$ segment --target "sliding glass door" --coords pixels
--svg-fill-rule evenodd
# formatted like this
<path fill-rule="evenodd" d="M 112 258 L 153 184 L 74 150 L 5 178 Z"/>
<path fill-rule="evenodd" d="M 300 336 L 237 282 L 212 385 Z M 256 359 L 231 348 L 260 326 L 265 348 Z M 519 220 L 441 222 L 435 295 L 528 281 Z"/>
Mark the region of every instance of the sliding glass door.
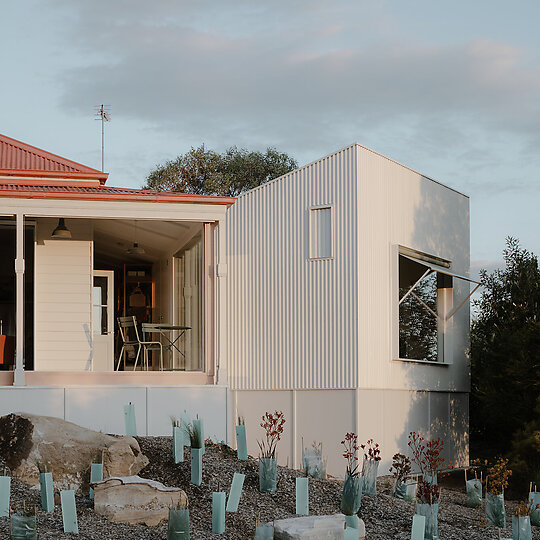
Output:
<path fill-rule="evenodd" d="M 178 339 L 179 351 L 173 350 L 174 358 L 174 364 L 177 368 L 189 371 L 200 371 L 204 370 L 203 355 L 203 321 L 204 309 L 203 262 L 203 249 L 202 234 L 199 234 L 188 244 L 174 255 L 174 264 L 175 324 L 188 327 L 184 330 L 177 330 L 184 333 Z"/>

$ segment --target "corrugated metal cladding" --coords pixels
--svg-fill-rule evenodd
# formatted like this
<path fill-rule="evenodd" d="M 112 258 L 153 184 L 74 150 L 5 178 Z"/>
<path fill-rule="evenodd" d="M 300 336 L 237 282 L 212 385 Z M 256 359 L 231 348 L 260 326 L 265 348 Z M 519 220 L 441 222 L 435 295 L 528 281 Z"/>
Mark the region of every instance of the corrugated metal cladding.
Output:
<path fill-rule="evenodd" d="M 0 134 L 0 169 L 38 170 L 43 171 L 70 172 L 85 172 L 98 173 L 99 171 L 71 161 L 5 136 Z"/>
<path fill-rule="evenodd" d="M 452 344 L 452 352 L 445 357 L 446 367 L 396 361 L 399 355 L 397 306 L 398 246 L 402 246 L 451 261 L 451 270 L 465 276 L 469 271 L 469 202 L 467 197 L 379 154 L 358 146 L 358 184 L 359 188 L 358 221 L 360 253 L 358 259 L 358 281 L 359 309 L 358 340 L 360 344 L 359 361 L 359 388 L 378 388 L 409 389 L 468 392 L 468 364 L 466 355 L 469 320 L 469 307 L 468 302 L 453 317 L 447 334 Z M 469 292 L 469 283 L 454 279 L 453 303 L 458 306 Z"/>
<path fill-rule="evenodd" d="M 232 389 L 312 389 L 357 387 L 357 332 L 358 324 L 356 267 L 357 249 L 357 155 L 354 145 L 240 196 L 227 215 L 228 273 L 228 304 L 230 383 Z M 332 258 L 310 260 L 310 207 L 330 206 L 332 210 Z"/>

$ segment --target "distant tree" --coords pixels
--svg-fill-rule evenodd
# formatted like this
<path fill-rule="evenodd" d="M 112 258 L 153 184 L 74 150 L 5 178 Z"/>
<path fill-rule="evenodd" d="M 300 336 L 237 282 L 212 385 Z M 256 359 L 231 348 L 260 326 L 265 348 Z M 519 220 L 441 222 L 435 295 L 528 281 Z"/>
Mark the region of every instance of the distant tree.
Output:
<path fill-rule="evenodd" d="M 483 446 L 484 453 L 507 453 L 512 459 L 514 467 L 522 467 L 522 471 L 516 471 L 523 479 L 527 475 L 539 477 L 540 470 L 540 272 L 536 256 L 520 247 L 518 240 L 508 237 L 504 254 L 505 268 L 488 274 L 484 269 L 481 273 L 481 282 L 484 287 L 480 300 L 475 302 L 479 314 L 471 327 L 471 360 L 472 390 L 470 404 L 471 443 Z"/>
<path fill-rule="evenodd" d="M 273 148 L 268 148 L 265 153 L 231 147 L 221 154 L 206 149 L 202 144 L 199 148 L 193 148 L 184 155 L 179 155 L 176 159 L 159 166 L 149 174 L 145 185 L 146 189 L 202 194 L 228 196 L 236 196 L 245 191 L 251 189 L 291 171 L 298 167 L 296 160 L 284 153 L 279 152 Z"/>
<path fill-rule="evenodd" d="M 437 312 L 437 275 L 434 271 L 414 287 L 414 294 L 410 294 L 399 306 L 399 357 L 404 358 L 437 362 L 438 358 L 438 343 L 437 320 L 425 306 L 431 307 L 432 311 Z M 400 289 L 400 299 L 409 291 L 410 285 Z"/>

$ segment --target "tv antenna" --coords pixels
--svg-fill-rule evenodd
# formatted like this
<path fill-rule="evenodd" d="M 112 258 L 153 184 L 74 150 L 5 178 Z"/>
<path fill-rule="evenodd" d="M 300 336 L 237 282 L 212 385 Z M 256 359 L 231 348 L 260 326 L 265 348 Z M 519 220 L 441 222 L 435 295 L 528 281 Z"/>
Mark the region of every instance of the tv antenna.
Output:
<path fill-rule="evenodd" d="M 95 107 L 96 111 L 95 113 L 96 119 L 101 121 L 101 157 L 102 165 L 101 167 L 103 173 L 104 171 L 104 126 L 105 122 L 109 122 L 111 120 L 110 105 L 104 105 L 102 104 Z"/>

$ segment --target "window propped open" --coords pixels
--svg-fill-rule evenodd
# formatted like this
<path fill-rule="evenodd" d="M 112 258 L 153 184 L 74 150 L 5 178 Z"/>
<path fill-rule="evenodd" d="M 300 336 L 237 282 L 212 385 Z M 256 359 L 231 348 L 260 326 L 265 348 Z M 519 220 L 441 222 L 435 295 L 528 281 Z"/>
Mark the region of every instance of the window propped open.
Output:
<path fill-rule="evenodd" d="M 478 282 L 466 277 L 450 272 L 447 268 L 400 254 L 399 259 L 399 357 L 403 359 L 437 362 L 443 362 L 445 334 L 453 316 L 466 302 L 479 286 Z M 454 279 L 461 279 L 478 284 L 471 293 L 457 306 L 453 307 L 453 285 Z"/>

